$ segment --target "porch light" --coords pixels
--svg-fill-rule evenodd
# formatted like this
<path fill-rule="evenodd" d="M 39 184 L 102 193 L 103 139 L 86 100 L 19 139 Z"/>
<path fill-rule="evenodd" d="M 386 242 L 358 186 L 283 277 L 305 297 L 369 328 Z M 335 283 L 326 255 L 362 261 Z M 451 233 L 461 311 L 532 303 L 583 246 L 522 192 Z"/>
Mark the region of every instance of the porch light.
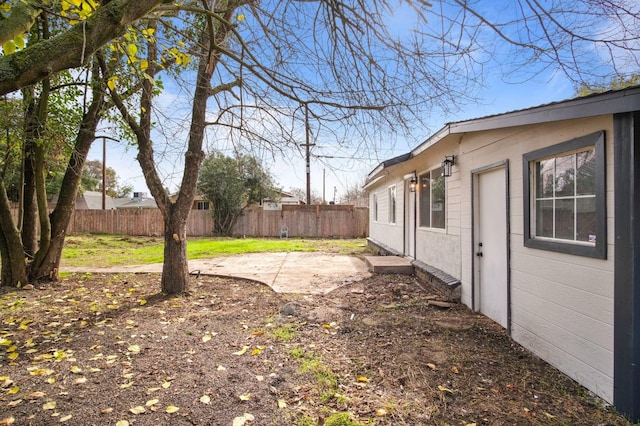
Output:
<path fill-rule="evenodd" d="M 410 192 L 415 192 L 416 190 L 416 188 L 417 180 L 415 175 L 411 177 L 410 182 Z"/>
<path fill-rule="evenodd" d="M 450 177 L 452 174 L 452 168 L 455 163 L 455 158 L 454 154 L 449 156 L 445 156 L 445 158 L 441 165 L 443 170 L 442 176 L 446 177 Z"/>

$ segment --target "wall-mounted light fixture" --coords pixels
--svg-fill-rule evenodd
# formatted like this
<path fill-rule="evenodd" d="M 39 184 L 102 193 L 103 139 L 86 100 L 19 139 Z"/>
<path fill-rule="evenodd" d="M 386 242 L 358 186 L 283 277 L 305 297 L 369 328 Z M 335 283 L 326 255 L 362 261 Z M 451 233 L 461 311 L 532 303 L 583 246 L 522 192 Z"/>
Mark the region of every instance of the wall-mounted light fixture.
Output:
<path fill-rule="evenodd" d="M 416 190 L 417 179 L 415 175 L 411 177 L 410 182 L 410 192 L 415 192 Z"/>
<path fill-rule="evenodd" d="M 452 174 L 452 168 L 455 163 L 455 158 L 454 154 L 449 156 L 445 156 L 445 158 L 441 165 L 442 165 L 443 172 L 443 176 L 446 177 L 450 177 Z"/>

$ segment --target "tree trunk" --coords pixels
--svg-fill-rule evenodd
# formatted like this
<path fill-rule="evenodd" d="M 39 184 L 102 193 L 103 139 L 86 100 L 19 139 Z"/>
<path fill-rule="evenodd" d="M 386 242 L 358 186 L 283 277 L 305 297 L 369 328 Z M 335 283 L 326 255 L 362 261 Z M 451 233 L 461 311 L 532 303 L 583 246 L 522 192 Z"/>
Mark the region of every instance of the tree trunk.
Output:
<path fill-rule="evenodd" d="M 49 226 L 46 222 L 46 217 L 42 218 L 44 228 L 49 230 L 46 241 L 37 252 L 30 270 L 30 278 L 34 280 L 56 280 L 68 225 L 75 207 L 76 197 L 81 181 L 82 171 L 90 148 L 95 138 L 96 129 L 100 119 L 104 101 L 104 80 L 100 77 L 97 65 L 93 68 L 92 83 L 92 101 L 87 112 L 84 116 L 77 135 L 75 145 L 68 164 L 62 183 L 56 207 L 49 217 Z"/>
<path fill-rule="evenodd" d="M 189 278 L 188 261 L 186 250 L 186 218 L 181 217 L 184 216 L 175 210 L 175 205 L 169 206 L 169 214 L 164 217 L 165 226 L 164 253 L 164 260 L 161 283 L 161 289 L 164 294 L 174 295 L 183 293 L 188 291 Z"/>
<path fill-rule="evenodd" d="M 95 52 L 108 42 L 124 34 L 131 24 L 148 14 L 157 6 L 163 3 L 170 3 L 170 0 L 112 0 L 104 3 L 89 18 L 55 37 L 26 48 L 13 54 L 0 57 L 0 95 L 9 93 L 37 82 L 46 77 L 63 70 L 83 65 Z"/>
<path fill-rule="evenodd" d="M 20 230 L 22 234 L 22 244 L 26 256 L 32 258 L 35 254 L 38 248 L 37 241 L 37 214 L 35 172 L 35 152 L 36 148 L 38 120 L 37 113 L 38 109 L 33 86 L 23 90 L 23 96 L 25 100 L 25 122 L 24 126 L 25 132 L 24 143 L 23 180 L 22 214 Z"/>
<path fill-rule="evenodd" d="M 19 231 L 14 224 L 11 213 L 10 202 L 7 196 L 4 180 L 0 179 L 0 253 L 2 261 L 2 268 L 0 277 L 2 286 L 18 287 L 27 283 L 27 276 L 24 258 L 24 254 Z"/>

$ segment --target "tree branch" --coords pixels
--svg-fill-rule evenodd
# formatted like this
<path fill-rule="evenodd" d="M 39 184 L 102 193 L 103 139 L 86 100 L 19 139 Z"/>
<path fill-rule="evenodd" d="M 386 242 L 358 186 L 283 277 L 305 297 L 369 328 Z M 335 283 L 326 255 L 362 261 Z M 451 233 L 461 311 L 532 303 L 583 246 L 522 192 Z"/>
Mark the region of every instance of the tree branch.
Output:
<path fill-rule="evenodd" d="M 132 23 L 146 15 L 158 5 L 170 0 L 114 0 L 97 9 L 95 13 L 85 21 L 78 24 L 56 37 L 41 42 L 8 56 L 0 57 L 0 95 L 9 93 L 39 81 L 46 77 L 63 70 L 80 66 L 84 63 L 102 46 L 111 40 L 124 34 L 126 30 Z M 50 52 L 57 52 L 53 56 Z"/>

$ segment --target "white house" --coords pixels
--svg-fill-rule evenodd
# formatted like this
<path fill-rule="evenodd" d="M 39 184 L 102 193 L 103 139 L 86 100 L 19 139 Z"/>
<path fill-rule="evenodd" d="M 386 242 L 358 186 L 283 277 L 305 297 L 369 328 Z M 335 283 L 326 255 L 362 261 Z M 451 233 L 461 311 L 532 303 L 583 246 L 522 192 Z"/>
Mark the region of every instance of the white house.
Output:
<path fill-rule="evenodd" d="M 618 408 L 634 420 L 640 419 L 640 86 L 472 120 L 450 123 L 408 153 L 382 163 L 368 175 L 365 187 L 370 195 L 370 244 L 387 253 L 409 257 L 417 267 L 455 287 L 462 302 L 503 326 L 513 339 Z"/>

